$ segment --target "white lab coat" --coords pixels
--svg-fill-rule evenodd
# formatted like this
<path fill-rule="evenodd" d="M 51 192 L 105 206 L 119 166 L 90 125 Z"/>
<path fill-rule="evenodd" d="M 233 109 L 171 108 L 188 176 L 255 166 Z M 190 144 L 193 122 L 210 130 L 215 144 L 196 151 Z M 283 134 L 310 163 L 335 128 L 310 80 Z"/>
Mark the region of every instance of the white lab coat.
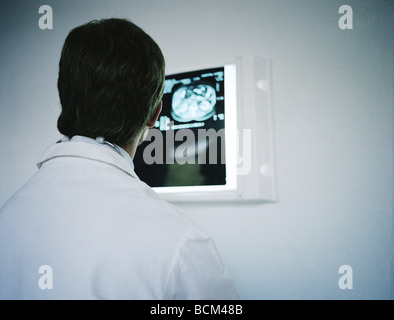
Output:
<path fill-rule="evenodd" d="M 176 207 L 161 200 L 157 194 L 137 177 L 129 160 L 108 147 L 88 138 L 53 144 L 47 148 L 39 162 L 39 170 L 0 210 L 0 299 L 237 299 L 238 295 L 211 238 L 197 227 Z"/>

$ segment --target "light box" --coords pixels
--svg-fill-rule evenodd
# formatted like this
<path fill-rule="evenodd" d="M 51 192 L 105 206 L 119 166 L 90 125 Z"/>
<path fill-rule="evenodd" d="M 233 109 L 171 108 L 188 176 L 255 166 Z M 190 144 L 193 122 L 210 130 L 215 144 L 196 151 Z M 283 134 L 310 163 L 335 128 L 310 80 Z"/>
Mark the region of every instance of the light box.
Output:
<path fill-rule="evenodd" d="M 140 179 L 148 184 L 166 200 L 172 202 L 230 201 L 251 200 L 272 202 L 277 200 L 275 172 L 273 153 L 272 100 L 270 86 L 270 62 L 266 59 L 254 56 L 238 58 L 228 62 L 212 65 L 206 68 L 192 68 L 186 71 L 166 75 L 163 100 L 163 108 L 155 127 L 151 129 L 145 140 L 138 148 L 134 158 L 135 170 Z"/>

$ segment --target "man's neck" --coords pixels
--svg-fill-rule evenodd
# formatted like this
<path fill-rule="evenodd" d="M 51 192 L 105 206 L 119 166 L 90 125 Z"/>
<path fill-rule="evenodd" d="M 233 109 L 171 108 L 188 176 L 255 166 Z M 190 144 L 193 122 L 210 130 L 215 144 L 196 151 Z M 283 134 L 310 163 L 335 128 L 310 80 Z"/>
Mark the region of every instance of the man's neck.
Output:
<path fill-rule="evenodd" d="M 133 143 L 128 146 L 123 148 L 126 152 L 130 155 L 131 159 L 134 159 L 134 157 L 137 147 L 136 143 Z"/>

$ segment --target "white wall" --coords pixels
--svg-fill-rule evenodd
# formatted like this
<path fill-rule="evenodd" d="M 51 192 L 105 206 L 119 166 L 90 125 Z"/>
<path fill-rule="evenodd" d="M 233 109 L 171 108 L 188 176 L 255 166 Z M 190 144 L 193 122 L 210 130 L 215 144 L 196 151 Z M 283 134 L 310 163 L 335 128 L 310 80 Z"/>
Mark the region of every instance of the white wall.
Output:
<path fill-rule="evenodd" d="M 57 65 L 63 40 L 70 29 L 91 19 L 115 16 L 129 18 L 150 34 L 161 46 L 166 58 L 168 71 L 204 64 L 245 54 L 257 54 L 273 59 L 276 148 L 280 201 L 274 204 L 225 204 L 189 206 L 181 206 L 200 225 L 212 235 L 244 299 L 392 299 L 393 247 L 392 201 L 393 177 L 393 22 L 394 5 L 392 1 L 320 0 L 265 0 L 173 0 L 61 1 L 2 1 L 0 25 L 0 178 L 0 205 L 36 171 L 35 163 L 45 146 L 56 141 L 60 136 L 55 127 L 60 108 L 56 89 Z M 44 4 L 52 5 L 54 13 L 54 30 L 38 29 L 38 7 Z M 352 5 L 354 30 L 341 30 L 338 26 L 338 8 L 344 4 Z M 339 267 L 346 264 L 353 268 L 353 290 L 342 290 L 338 288 Z"/>

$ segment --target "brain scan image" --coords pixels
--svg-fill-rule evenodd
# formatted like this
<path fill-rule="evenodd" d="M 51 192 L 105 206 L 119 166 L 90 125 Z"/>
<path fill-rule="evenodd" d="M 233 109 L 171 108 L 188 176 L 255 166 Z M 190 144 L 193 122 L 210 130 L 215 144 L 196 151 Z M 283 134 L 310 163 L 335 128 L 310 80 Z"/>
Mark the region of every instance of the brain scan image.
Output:
<path fill-rule="evenodd" d="M 171 114 L 174 120 L 181 122 L 198 121 L 202 121 L 212 117 L 215 112 L 216 96 L 215 89 L 211 85 L 202 83 L 195 83 L 193 84 L 183 85 L 174 92 L 172 99 L 172 110 Z"/>

